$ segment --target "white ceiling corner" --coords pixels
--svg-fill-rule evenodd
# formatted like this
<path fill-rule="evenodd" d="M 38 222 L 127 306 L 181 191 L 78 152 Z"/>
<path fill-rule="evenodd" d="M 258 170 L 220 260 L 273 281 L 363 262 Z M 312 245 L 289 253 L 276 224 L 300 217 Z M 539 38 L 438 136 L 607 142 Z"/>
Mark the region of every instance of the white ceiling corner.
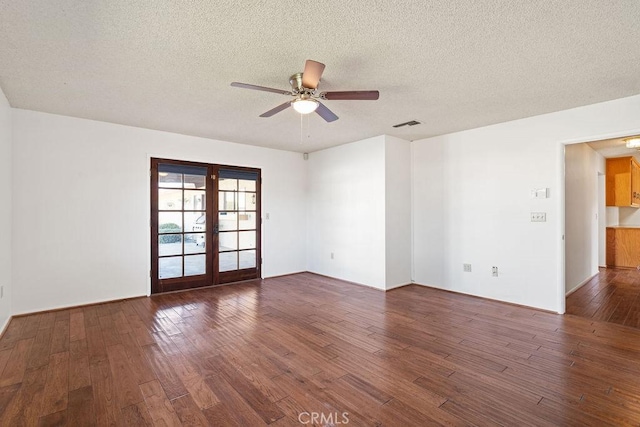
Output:
<path fill-rule="evenodd" d="M 0 2 L 0 85 L 13 107 L 28 109 L 294 151 L 307 152 L 382 134 L 413 140 L 638 94 L 640 90 L 640 1 L 583 0 L 510 2 L 499 0 L 476 1 L 444 0 L 398 2 L 390 0 L 239 2 L 213 0 L 187 2 L 75 1 L 9 0 Z M 232 80 L 289 90 L 288 76 L 303 69 L 306 58 L 326 63 L 321 90 L 380 90 L 379 101 L 326 101 L 326 105 L 341 118 L 329 124 L 313 113 L 304 124 L 305 133 L 301 142 L 300 117 L 291 108 L 268 119 L 257 116 L 287 100 L 282 95 L 232 88 Z M 396 129 L 391 125 L 417 119 L 421 125 Z"/>

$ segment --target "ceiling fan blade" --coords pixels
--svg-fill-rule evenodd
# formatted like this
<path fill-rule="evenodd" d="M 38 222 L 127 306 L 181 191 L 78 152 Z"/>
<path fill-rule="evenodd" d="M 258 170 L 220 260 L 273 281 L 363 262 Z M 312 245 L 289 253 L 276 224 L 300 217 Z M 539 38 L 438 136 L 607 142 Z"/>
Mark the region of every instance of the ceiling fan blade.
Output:
<path fill-rule="evenodd" d="M 305 88 L 312 89 L 316 89 L 322 75 L 325 65 L 316 61 L 310 60 L 306 60 L 305 66 L 302 77 L 302 84 Z"/>
<path fill-rule="evenodd" d="M 319 102 L 318 103 L 319 105 L 315 111 L 317 114 L 321 116 L 324 120 L 328 122 L 332 122 L 338 119 L 338 116 L 336 115 L 323 104 Z"/>
<path fill-rule="evenodd" d="M 288 101 L 284 103 L 260 115 L 260 117 L 270 117 L 284 110 L 289 107 L 290 107 L 292 101 Z"/>
<path fill-rule="evenodd" d="M 241 88 L 256 90 L 269 92 L 281 94 L 286 95 L 293 95 L 292 92 L 284 90 L 266 87 L 255 85 L 237 82 L 233 82 L 232 81 L 231 86 Z"/>
<path fill-rule="evenodd" d="M 375 91 L 341 91 L 325 92 L 321 94 L 321 98 L 328 100 L 379 100 L 379 91 Z"/>

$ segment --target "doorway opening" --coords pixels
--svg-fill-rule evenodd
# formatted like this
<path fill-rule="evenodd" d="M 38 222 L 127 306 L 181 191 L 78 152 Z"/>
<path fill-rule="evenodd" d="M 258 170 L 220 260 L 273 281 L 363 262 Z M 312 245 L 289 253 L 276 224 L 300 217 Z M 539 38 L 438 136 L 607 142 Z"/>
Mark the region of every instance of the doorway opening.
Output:
<path fill-rule="evenodd" d="M 640 152 L 626 147 L 624 137 L 565 146 L 565 273 L 566 313 L 597 320 L 640 328 L 640 272 L 637 268 L 640 264 Z"/>

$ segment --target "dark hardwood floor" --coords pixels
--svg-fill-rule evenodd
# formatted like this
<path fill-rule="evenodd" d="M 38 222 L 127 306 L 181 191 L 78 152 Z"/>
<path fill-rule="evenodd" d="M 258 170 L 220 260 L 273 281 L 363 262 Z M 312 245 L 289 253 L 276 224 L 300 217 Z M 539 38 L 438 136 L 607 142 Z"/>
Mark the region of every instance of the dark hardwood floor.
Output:
<path fill-rule="evenodd" d="M 571 426 L 639 425 L 640 417 L 640 330 L 568 315 L 563 316 L 413 285 L 386 293 L 307 273 L 241 284 L 144 298 L 14 318 L 0 342 L 0 421 L 3 426 L 36 425 L 123 425 L 298 426 L 303 425 L 406 426 L 450 425 Z"/>
<path fill-rule="evenodd" d="M 640 271 L 633 269 L 601 268 L 600 273 L 576 291 L 567 297 L 566 304 L 566 313 L 600 321 L 615 323 L 640 329 Z"/>

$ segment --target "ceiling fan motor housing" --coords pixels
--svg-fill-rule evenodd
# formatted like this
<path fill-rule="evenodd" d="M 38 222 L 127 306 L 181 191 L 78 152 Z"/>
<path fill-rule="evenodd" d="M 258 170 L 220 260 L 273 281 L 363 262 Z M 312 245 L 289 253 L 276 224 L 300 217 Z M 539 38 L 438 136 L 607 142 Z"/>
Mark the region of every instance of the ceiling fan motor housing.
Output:
<path fill-rule="evenodd" d="M 303 74 L 301 73 L 296 73 L 291 76 L 289 81 L 294 92 L 297 93 L 301 92 L 305 89 L 302 85 L 302 78 Z"/>

